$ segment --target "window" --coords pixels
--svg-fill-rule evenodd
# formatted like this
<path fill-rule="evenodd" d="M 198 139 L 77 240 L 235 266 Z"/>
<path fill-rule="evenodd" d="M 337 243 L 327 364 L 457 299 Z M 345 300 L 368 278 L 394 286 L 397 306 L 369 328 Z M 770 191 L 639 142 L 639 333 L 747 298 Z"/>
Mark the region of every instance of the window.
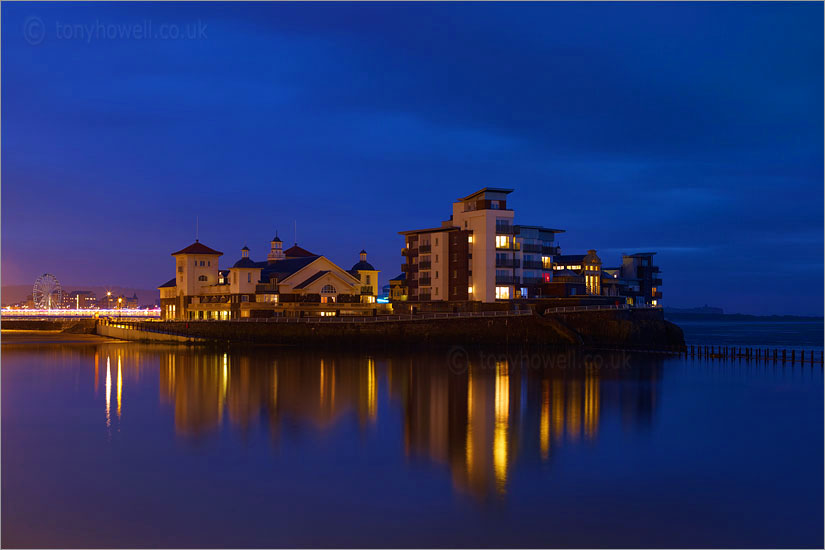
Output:
<path fill-rule="evenodd" d="M 496 289 L 496 299 L 509 299 L 510 296 L 509 287 L 505 286 L 497 286 Z"/>
<path fill-rule="evenodd" d="M 468 288 L 468 294 L 472 294 L 473 292 L 473 287 L 471 286 L 469 287 Z"/>
<path fill-rule="evenodd" d="M 436 236 L 435 241 L 435 246 L 438 246 L 438 239 Z"/>
<path fill-rule="evenodd" d="M 369 285 L 371 284 L 371 275 L 367 274 L 366 277 L 366 284 Z"/>
<path fill-rule="evenodd" d="M 198 277 L 198 281 L 204 282 L 207 281 L 207 276 L 203 275 L 202 275 Z"/>
<path fill-rule="evenodd" d="M 183 273 L 184 269 L 184 267 L 182 266 L 178 266 L 178 271 L 179 273 Z"/>
<path fill-rule="evenodd" d="M 496 247 L 500 248 L 504 248 L 508 247 L 509 239 L 509 237 L 505 235 L 497 235 L 496 238 Z"/>
<path fill-rule="evenodd" d="M 334 286 L 330 284 L 326 285 L 321 289 L 321 293 L 332 294 L 333 294 L 337 292 Z"/>
<path fill-rule="evenodd" d="M 439 292 L 438 292 L 439 290 L 437 286 L 435 289 L 435 295 L 437 296 Z"/>
<path fill-rule="evenodd" d="M 528 290 L 526 287 L 522 287 L 521 290 L 521 297 L 526 298 L 528 297 Z"/>
<path fill-rule="evenodd" d="M 251 273 L 248 273 L 248 283 L 251 283 Z"/>
<path fill-rule="evenodd" d="M 473 235 L 468 235 L 468 243 L 471 244 L 473 243 Z"/>
<path fill-rule="evenodd" d="M 439 276 L 438 271 L 435 271 L 435 278 L 438 278 Z"/>
<path fill-rule="evenodd" d="M 249 300 L 249 296 L 247 295 L 242 295 L 241 298 L 241 302 L 248 302 Z"/>

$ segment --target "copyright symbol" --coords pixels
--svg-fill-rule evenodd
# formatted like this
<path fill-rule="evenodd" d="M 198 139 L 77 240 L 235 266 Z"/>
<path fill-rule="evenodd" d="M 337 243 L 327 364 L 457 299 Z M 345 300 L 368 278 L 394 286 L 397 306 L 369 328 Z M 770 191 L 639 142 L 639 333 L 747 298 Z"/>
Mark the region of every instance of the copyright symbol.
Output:
<path fill-rule="evenodd" d="M 26 18 L 23 27 L 23 34 L 26 41 L 32 45 L 37 45 L 43 42 L 45 35 L 45 26 L 42 19 L 37 16 L 30 16 Z"/>
<path fill-rule="evenodd" d="M 447 359 L 449 370 L 454 374 L 463 374 L 468 371 L 469 363 L 469 358 L 465 349 L 460 346 L 453 346 L 448 352 Z"/>

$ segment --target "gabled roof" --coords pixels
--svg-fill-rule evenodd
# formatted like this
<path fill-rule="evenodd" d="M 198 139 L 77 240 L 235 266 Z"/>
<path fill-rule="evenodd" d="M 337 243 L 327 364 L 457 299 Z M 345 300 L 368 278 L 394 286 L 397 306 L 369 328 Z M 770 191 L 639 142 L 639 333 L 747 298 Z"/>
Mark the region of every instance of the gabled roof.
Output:
<path fill-rule="evenodd" d="M 196 242 L 183 249 L 173 253 L 171 255 L 189 254 L 210 255 L 215 255 L 219 256 L 223 254 L 223 253 L 210 248 L 200 243 L 196 239 Z"/>
<path fill-rule="evenodd" d="M 571 270 L 567 269 L 563 269 L 563 270 L 554 271 L 553 278 L 560 277 L 582 277 L 579 274 Z"/>
<path fill-rule="evenodd" d="M 296 244 L 284 251 L 284 255 L 288 258 L 311 257 L 317 257 L 317 255 L 306 250 L 302 248 Z"/>
<path fill-rule="evenodd" d="M 163 284 L 156 288 L 163 288 L 176 287 L 176 280 L 177 279 L 173 278 Z"/>
<path fill-rule="evenodd" d="M 394 278 L 390 279 L 390 281 L 405 281 L 406 279 L 406 275 L 405 273 L 401 273 L 401 274 L 397 276 Z"/>
<path fill-rule="evenodd" d="M 295 289 L 303 289 L 314 281 L 327 274 L 331 272 L 328 270 L 323 270 L 317 272 L 299 284 L 293 287 Z"/>
<path fill-rule="evenodd" d="M 261 281 L 269 281 L 275 278 L 280 282 L 315 261 L 320 256 L 311 256 L 309 257 L 291 258 L 270 262 L 266 261 L 254 263 L 254 267 L 259 267 L 262 269 L 261 276 Z"/>

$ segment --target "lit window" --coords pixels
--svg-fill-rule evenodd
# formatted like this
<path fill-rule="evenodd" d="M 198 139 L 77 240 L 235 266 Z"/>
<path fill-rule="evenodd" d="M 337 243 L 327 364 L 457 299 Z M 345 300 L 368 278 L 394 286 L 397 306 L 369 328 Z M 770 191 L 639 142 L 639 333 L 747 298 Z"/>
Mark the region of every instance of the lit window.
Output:
<path fill-rule="evenodd" d="M 510 291 L 509 287 L 505 286 L 500 286 L 499 288 L 497 285 L 496 290 L 496 299 L 509 299 L 510 297 Z"/>
<path fill-rule="evenodd" d="M 473 287 L 471 286 L 469 287 L 468 288 L 468 294 L 472 294 L 473 292 Z"/>
<path fill-rule="evenodd" d="M 509 239 L 509 237 L 505 235 L 497 235 L 496 238 L 496 247 L 500 248 L 504 248 L 508 247 Z"/>
<path fill-rule="evenodd" d="M 468 235 L 468 243 L 471 244 L 473 243 L 473 237 L 472 235 Z"/>

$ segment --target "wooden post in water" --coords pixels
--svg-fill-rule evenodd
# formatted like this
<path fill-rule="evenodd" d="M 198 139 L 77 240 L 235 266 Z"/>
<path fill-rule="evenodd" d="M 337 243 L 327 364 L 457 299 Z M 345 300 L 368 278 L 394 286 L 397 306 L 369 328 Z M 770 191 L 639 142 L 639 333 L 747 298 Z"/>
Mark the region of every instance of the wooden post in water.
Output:
<path fill-rule="evenodd" d="M 795 350 L 792 350 L 791 353 L 791 362 L 794 363 L 795 361 Z"/>
<path fill-rule="evenodd" d="M 801 355 L 800 362 L 803 363 L 804 363 L 805 359 L 805 354 L 804 350 L 801 351 Z"/>
<path fill-rule="evenodd" d="M 785 363 L 786 359 L 786 351 L 788 350 L 783 349 L 782 352 L 782 362 Z"/>

